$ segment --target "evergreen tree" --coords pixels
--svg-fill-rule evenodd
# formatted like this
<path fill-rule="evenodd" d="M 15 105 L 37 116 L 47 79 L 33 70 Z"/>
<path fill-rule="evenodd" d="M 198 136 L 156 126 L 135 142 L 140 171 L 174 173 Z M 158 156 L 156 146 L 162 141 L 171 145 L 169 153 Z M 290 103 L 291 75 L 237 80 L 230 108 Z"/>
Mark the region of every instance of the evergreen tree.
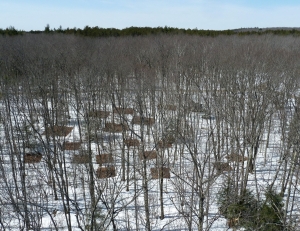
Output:
<path fill-rule="evenodd" d="M 254 196 L 252 192 L 246 189 L 243 194 L 239 195 L 235 192 L 239 191 L 235 189 L 232 184 L 228 184 L 219 191 L 218 195 L 218 199 L 219 211 L 228 221 L 227 225 L 231 228 L 243 228 L 247 231 L 257 230 L 264 231 L 275 231 L 288 230 L 290 231 L 294 229 L 285 226 L 283 221 L 285 212 L 283 206 L 283 197 L 278 193 L 268 188 L 265 194 L 265 199 L 259 202 Z"/>
<path fill-rule="evenodd" d="M 265 194 L 265 199 L 261 205 L 260 207 L 259 214 L 259 224 L 260 230 L 267 231 L 277 231 L 284 230 L 284 226 L 283 222 L 284 212 L 283 207 L 284 205 L 282 201 L 283 199 L 281 195 L 277 193 L 270 189 L 268 189 Z"/>
<path fill-rule="evenodd" d="M 51 31 L 50 30 L 50 26 L 51 25 L 47 24 L 44 31 L 46 33 L 50 33 Z"/>

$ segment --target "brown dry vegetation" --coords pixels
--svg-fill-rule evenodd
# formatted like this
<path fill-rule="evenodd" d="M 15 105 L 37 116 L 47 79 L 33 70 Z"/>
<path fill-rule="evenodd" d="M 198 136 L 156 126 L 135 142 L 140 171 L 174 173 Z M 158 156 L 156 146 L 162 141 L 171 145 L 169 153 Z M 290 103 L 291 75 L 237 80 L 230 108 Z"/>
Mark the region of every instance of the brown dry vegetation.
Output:
<path fill-rule="evenodd" d="M 63 144 L 62 149 L 65 150 L 79 150 L 81 146 L 81 142 L 66 142 L 64 143 Z"/>
<path fill-rule="evenodd" d="M 116 175 L 115 167 L 113 166 L 109 166 L 111 167 L 99 167 L 97 170 L 97 178 L 101 178 L 100 179 L 104 178 L 115 177 Z"/>
<path fill-rule="evenodd" d="M 248 159 L 248 158 L 238 154 L 233 153 L 228 155 L 225 157 L 228 161 L 234 162 L 238 162 L 247 161 Z"/>
<path fill-rule="evenodd" d="M 140 145 L 140 141 L 136 139 L 126 139 L 125 138 L 124 143 L 128 148 L 131 147 L 138 147 Z"/>
<path fill-rule="evenodd" d="M 113 161 L 113 157 L 112 154 L 100 154 L 102 155 L 97 155 L 96 158 L 96 163 L 100 165 L 109 163 L 113 163 L 114 159 Z"/>
<path fill-rule="evenodd" d="M 213 164 L 217 171 L 220 172 L 227 171 L 231 171 L 232 169 L 232 167 L 228 164 L 230 163 L 217 162 Z"/>
<path fill-rule="evenodd" d="M 155 123 L 155 119 L 154 118 L 150 118 L 144 117 L 134 116 L 132 120 L 132 124 L 134 124 L 141 125 L 143 121 L 144 126 L 145 125 L 151 126 Z"/>
<path fill-rule="evenodd" d="M 134 109 L 132 108 L 125 108 L 118 107 L 114 108 L 113 112 L 119 114 L 134 114 Z"/>
<path fill-rule="evenodd" d="M 158 148 L 162 149 L 171 148 L 172 147 L 172 143 L 165 141 L 162 140 L 158 141 L 158 146 L 157 144 Z"/>
<path fill-rule="evenodd" d="M 38 153 L 26 153 L 24 156 L 24 162 L 27 163 L 37 163 L 41 162 L 42 156 L 42 154 Z"/>
<path fill-rule="evenodd" d="M 72 162 L 76 164 L 84 164 L 89 162 L 89 155 L 87 154 L 80 154 L 78 155 L 74 155 L 73 158 Z"/>
<path fill-rule="evenodd" d="M 44 132 L 43 135 L 47 135 L 46 134 L 50 136 L 66 136 L 71 133 L 71 132 L 73 129 L 73 127 L 60 126 L 56 126 L 56 125 L 52 127 L 47 127 Z"/>
<path fill-rule="evenodd" d="M 149 169 L 151 170 L 151 173 L 152 179 L 167 178 L 170 178 L 170 169 L 165 167 L 160 167 L 162 168 L 153 168 Z"/>
<path fill-rule="evenodd" d="M 128 130 L 128 126 L 123 124 L 109 123 L 105 123 L 105 128 L 102 130 L 108 132 L 117 133 L 122 132 L 124 130 Z"/>
<path fill-rule="evenodd" d="M 157 153 L 154 149 L 153 151 L 147 151 L 141 152 L 139 153 L 139 157 L 140 159 L 144 159 L 145 158 L 147 160 L 156 159 L 157 157 Z"/>

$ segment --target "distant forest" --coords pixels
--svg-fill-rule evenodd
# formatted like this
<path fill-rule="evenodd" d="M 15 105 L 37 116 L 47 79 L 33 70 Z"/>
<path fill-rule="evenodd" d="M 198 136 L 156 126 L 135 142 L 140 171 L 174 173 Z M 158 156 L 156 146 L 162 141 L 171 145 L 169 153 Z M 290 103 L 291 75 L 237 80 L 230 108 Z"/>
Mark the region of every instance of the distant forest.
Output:
<path fill-rule="evenodd" d="M 68 28 L 64 29 L 60 26 L 59 28 L 55 29 L 56 28 L 51 29 L 49 25 L 46 25 L 43 31 L 38 30 L 34 30 L 28 31 L 18 30 L 11 26 L 5 29 L 0 29 L 0 35 L 6 35 L 10 36 L 17 35 L 22 35 L 27 33 L 31 33 L 35 34 L 40 33 L 54 33 L 69 34 L 85 36 L 94 37 L 109 37 L 132 36 L 143 36 L 147 35 L 170 34 L 183 34 L 205 36 L 231 35 L 261 35 L 265 34 L 284 35 L 293 35 L 300 36 L 300 28 L 288 28 L 290 27 L 282 28 L 244 28 L 229 30 L 216 30 L 190 29 L 186 29 L 170 27 L 129 27 L 124 29 L 108 28 L 94 27 L 86 26 L 82 29 L 78 28 Z"/>

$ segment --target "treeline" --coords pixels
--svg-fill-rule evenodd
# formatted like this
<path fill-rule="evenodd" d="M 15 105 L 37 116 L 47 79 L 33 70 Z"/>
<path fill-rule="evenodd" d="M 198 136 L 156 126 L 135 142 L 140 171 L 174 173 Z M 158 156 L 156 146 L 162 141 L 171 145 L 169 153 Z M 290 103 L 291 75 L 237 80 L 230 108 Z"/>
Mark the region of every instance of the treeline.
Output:
<path fill-rule="evenodd" d="M 56 33 L 78 35 L 92 37 L 110 37 L 133 36 L 138 36 L 155 35 L 164 34 L 173 35 L 182 34 L 204 36 L 211 36 L 213 37 L 221 35 L 261 35 L 265 34 L 286 35 L 300 35 L 300 30 L 292 28 L 264 29 L 257 28 L 251 29 L 221 30 L 214 30 L 192 29 L 188 29 L 169 27 L 130 27 L 122 29 L 112 28 L 103 28 L 96 26 L 95 27 L 85 26 L 83 29 L 74 27 L 75 28 L 69 28 L 63 29 L 62 27 L 56 28 L 51 29 L 48 24 L 43 31 L 37 30 L 32 30 L 28 32 L 20 30 L 15 29 L 14 27 L 10 27 L 5 29 L 0 29 L 0 34 L 3 35 L 9 35 L 9 36 L 22 34 L 29 33 L 37 34 L 42 33 Z"/>
<path fill-rule="evenodd" d="M 5 29 L 1 29 L 0 27 L 0 35 L 6 35 L 11 36 L 16 35 L 20 35 L 24 34 L 24 31 L 18 30 L 13 27 L 9 27 Z"/>

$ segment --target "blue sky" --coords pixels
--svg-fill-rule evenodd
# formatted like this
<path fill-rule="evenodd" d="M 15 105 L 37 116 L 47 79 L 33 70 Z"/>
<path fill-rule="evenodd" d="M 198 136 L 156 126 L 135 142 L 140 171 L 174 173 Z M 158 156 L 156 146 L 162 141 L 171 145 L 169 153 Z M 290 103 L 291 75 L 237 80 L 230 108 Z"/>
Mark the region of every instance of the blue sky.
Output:
<path fill-rule="evenodd" d="M 97 26 L 105 28 L 110 28 L 112 27 L 121 29 L 132 26 L 137 26 L 141 27 L 146 26 L 154 27 L 161 26 L 166 26 L 182 28 L 193 28 L 218 30 L 233 29 L 245 27 L 300 27 L 300 0 L 190 0 L 87 0 L 0 0 L 0 28 L 3 29 L 12 26 L 20 30 L 43 30 L 48 23 L 52 29 L 61 26 L 64 28 L 82 28 L 87 25 L 92 27 Z"/>

